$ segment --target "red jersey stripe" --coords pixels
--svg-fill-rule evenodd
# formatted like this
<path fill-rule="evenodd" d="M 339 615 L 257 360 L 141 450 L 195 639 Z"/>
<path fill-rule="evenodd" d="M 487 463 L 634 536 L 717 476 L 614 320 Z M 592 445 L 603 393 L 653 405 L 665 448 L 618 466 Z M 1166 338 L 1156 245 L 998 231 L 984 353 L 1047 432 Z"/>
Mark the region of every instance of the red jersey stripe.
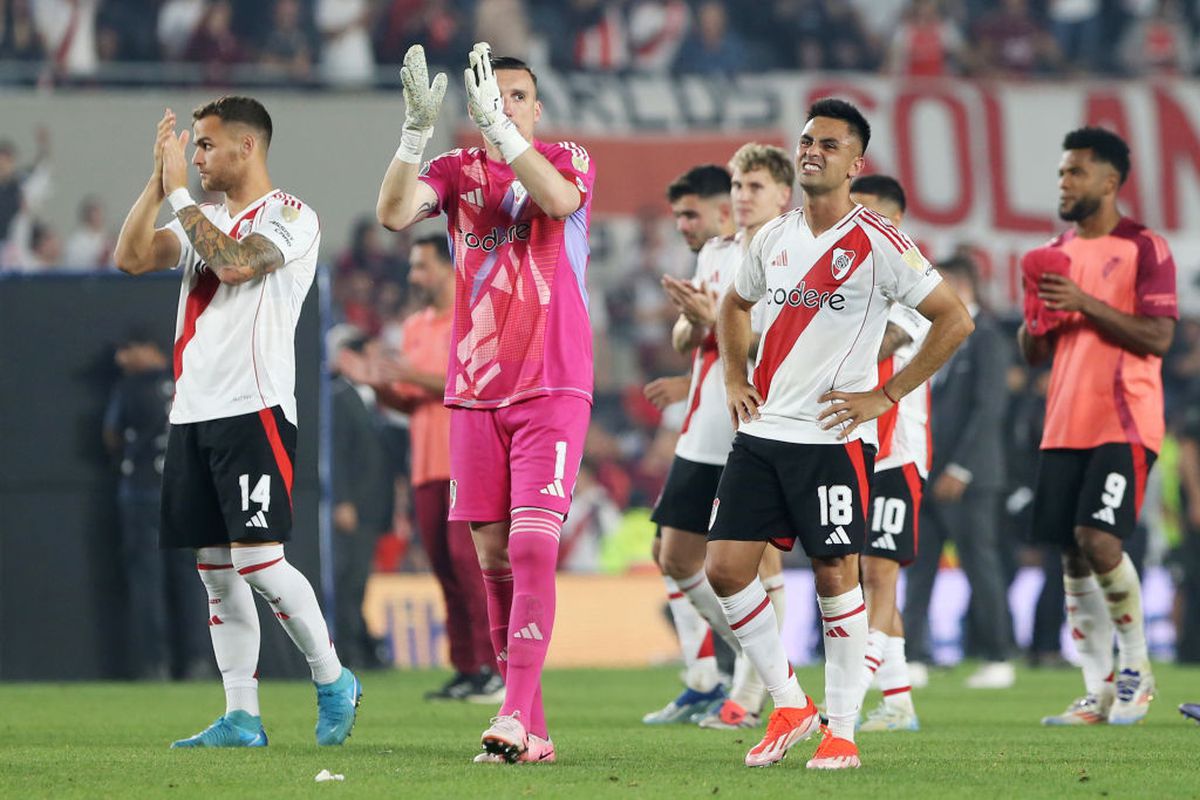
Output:
<path fill-rule="evenodd" d="M 882 460 L 891 454 L 897 424 L 899 420 L 899 403 L 895 403 L 877 419 L 877 427 L 879 446 L 877 460 Z M 895 355 L 885 359 L 878 364 L 879 387 L 883 386 L 895 373 Z"/>
<path fill-rule="evenodd" d="M 686 433 L 690 426 L 693 416 L 700 406 L 702 390 L 704 382 L 719 357 L 719 352 L 717 348 L 715 338 L 709 335 L 712 340 L 711 347 L 707 338 L 695 356 L 701 360 L 700 370 L 695 382 L 694 391 L 689 407 L 680 431 L 681 434 Z"/>
<path fill-rule="evenodd" d="M 864 215 L 863 222 L 870 226 L 880 233 L 895 247 L 898 252 L 903 253 L 909 249 L 902 240 L 898 236 L 884 228 L 882 224 Z"/>
<path fill-rule="evenodd" d="M 271 409 L 261 409 L 258 414 L 262 424 L 285 486 L 290 505 L 292 501 L 293 466 L 281 439 L 273 413 Z"/>
<path fill-rule="evenodd" d="M 753 373 L 753 383 L 763 400 L 767 400 L 771 383 L 776 371 L 791 351 L 797 341 L 820 310 L 803 305 L 786 305 L 768 329 L 761 344 L 762 356 Z M 870 250 L 870 241 L 865 232 L 856 226 L 833 245 L 816 261 L 797 286 L 804 285 L 806 294 L 815 290 L 818 294 L 835 290 L 848 280 L 864 262 Z M 839 281 L 833 274 L 832 265 L 833 252 L 836 247 L 854 251 L 854 262 Z"/>

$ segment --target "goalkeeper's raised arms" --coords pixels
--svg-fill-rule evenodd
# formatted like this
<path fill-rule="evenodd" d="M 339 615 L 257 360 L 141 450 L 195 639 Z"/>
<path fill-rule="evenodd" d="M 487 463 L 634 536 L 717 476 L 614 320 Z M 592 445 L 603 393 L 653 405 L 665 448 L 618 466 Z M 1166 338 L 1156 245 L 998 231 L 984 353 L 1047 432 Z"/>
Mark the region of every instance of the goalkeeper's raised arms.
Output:
<path fill-rule="evenodd" d="M 487 141 L 499 150 L 506 162 L 510 164 L 530 147 L 530 143 L 505 113 L 501 91 L 491 63 L 491 48 L 487 42 L 475 43 L 468 57 L 469 65 L 464 74 L 469 113 Z"/>
<path fill-rule="evenodd" d="M 422 45 L 413 45 L 406 53 L 401 70 L 402 89 L 406 115 L 400 143 L 395 158 L 408 164 L 419 164 L 425 148 L 432 134 L 446 90 L 447 80 L 445 73 L 438 73 L 430 84 L 424 51 Z"/>

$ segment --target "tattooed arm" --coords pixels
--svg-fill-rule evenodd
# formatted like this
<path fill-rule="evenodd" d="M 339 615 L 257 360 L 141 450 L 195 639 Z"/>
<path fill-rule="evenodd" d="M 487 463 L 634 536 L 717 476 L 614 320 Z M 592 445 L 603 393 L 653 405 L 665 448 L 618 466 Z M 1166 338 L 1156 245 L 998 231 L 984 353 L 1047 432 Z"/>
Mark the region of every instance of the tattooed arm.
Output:
<path fill-rule="evenodd" d="M 201 212 L 198 206 L 192 205 L 179 210 L 177 217 L 198 255 L 213 271 L 223 283 L 237 285 L 265 275 L 283 266 L 284 258 L 278 247 L 264 236 L 254 233 L 239 242 L 221 231 Z"/>
<path fill-rule="evenodd" d="M 434 214 L 438 207 L 438 194 L 426 183 L 418 179 L 420 165 L 393 159 L 389 165 L 380 188 L 376 209 L 378 221 L 389 230 L 400 231 Z"/>

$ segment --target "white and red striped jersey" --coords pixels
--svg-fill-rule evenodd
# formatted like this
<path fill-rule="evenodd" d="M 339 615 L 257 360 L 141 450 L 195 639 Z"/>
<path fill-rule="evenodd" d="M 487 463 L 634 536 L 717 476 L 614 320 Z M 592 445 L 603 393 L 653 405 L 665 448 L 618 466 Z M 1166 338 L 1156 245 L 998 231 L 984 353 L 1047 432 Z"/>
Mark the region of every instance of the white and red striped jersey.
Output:
<path fill-rule="evenodd" d="M 312 208 L 290 195 L 275 189 L 252 203 L 234 219 L 223 204 L 203 204 L 199 208 L 216 227 L 239 241 L 252 233 L 262 235 L 276 245 L 283 255 L 285 265 L 271 273 L 235 286 L 222 283 L 198 255 L 177 219 L 165 227 L 179 238 L 181 253 L 177 268 L 183 271 L 173 354 L 176 394 L 169 421 L 176 425 L 236 416 L 279 405 L 291 424 L 297 424 L 295 393 L 295 330 L 304 299 L 314 279 L 320 239 L 319 220 Z"/>
<path fill-rule="evenodd" d="M 726 462 L 734 433 L 727 406 L 723 370 L 714 327 L 694 351 L 690 388 L 686 404 L 686 413 L 675 451 L 676 456 L 698 463 L 722 465 Z M 745 254 L 744 235 L 740 233 L 733 237 L 710 239 L 699 252 L 693 283 L 697 286 L 703 284 L 722 295 L 729 288 Z"/>
<path fill-rule="evenodd" d="M 739 427 L 747 434 L 784 442 L 839 445 L 838 429 L 823 430 L 817 416 L 827 405 L 818 399 L 828 391 L 867 392 L 878 386 L 877 360 L 891 302 L 916 308 L 942 279 L 911 240 L 879 215 L 857 205 L 843 219 L 817 237 L 813 235 L 801 207 L 770 221 L 755 237 L 733 285 L 744 300 L 764 303 L 764 332 L 753 374 L 753 384 L 764 399 L 759 418 Z M 875 421 L 858 426 L 848 439 L 878 445 Z"/>
<path fill-rule="evenodd" d="M 912 463 L 922 478 L 927 477 L 932 455 L 931 433 L 929 425 L 930 387 L 928 380 L 904 397 L 891 409 L 877 419 L 879 447 L 875 462 L 875 471 L 879 472 Z M 923 343 L 932 323 L 912 308 L 893 302 L 888 315 L 888 322 L 896 325 L 910 337 L 911 341 L 897 349 L 891 356 L 878 363 L 880 386 L 906 366 L 912 359 Z"/>

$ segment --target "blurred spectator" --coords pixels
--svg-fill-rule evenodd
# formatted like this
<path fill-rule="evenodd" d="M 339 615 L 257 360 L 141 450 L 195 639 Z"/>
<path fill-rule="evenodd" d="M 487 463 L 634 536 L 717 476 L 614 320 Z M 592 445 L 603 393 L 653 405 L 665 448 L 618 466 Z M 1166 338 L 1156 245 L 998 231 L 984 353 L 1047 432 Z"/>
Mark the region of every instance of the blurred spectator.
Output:
<path fill-rule="evenodd" d="M 1102 15 L 1102 0 L 1048 0 L 1047 15 L 1051 31 L 1060 52 L 1068 67 L 1090 72 L 1103 64 L 1104 19 Z"/>
<path fill-rule="evenodd" d="M 1133 21 L 1122 39 L 1119 49 L 1121 65 L 1128 74 L 1138 76 L 1186 74 L 1195 68 L 1195 58 L 1193 38 L 1182 8 L 1178 0 L 1159 0 L 1152 14 L 1144 18 Z"/>
<path fill-rule="evenodd" d="M 157 21 L 157 35 L 163 56 L 168 60 L 181 60 L 193 36 L 205 16 L 207 0 L 165 0 L 160 10 Z"/>
<path fill-rule="evenodd" d="M 159 47 L 156 28 L 157 18 L 160 4 L 159 0 L 122 0 L 118 2 L 106 2 L 102 4 L 97 19 L 97 45 L 101 61 L 147 62 L 159 60 Z"/>
<path fill-rule="evenodd" d="M 558 557 L 558 570 L 581 573 L 594 573 L 599 571 L 602 544 L 605 537 L 620 525 L 622 517 L 619 507 L 614 503 L 604 486 L 598 480 L 593 466 L 586 457 L 581 464 L 571 501 L 570 512 L 562 528 Z"/>
<path fill-rule="evenodd" d="M 32 0 L 33 17 L 38 31 L 57 74 L 69 77 L 86 77 L 94 74 L 98 66 L 96 39 L 96 17 L 101 0 Z"/>
<path fill-rule="evenodd" d="M 385 250 L 383 238 L 385 234 L 373 216 L 361 216 L 355 221 L 352 231 L 350 245 L 334 260 L 337 274 L 345 274 L 355 271 L 364 272 L 374 280 L 394 279 L 401 280 L 407 278 L 403 273 L 403 265 L 394 254 Z"/>
<path fill-rule="evenodd" d="M 127 655 L 135 679 L 194 678 L 212 673 L 206 636 L 191 622 L 205 615 L 205 595 L 194 579 L 195 559 L 185 550 L 164 550 L 159 547 L 161 480 L 167 438 L 169 409 L 175 392 L 169 360 L 151 335 L 136 331 L 130 333 L 116 351 L 115 360 L 123 375 L 112 390 L 104 417 L 103 440 L 118 469 L 119 547 L 124 570 L 127 604 L 126 609 Z"/>
<path fill-rule="evenodd" d="M 687 4 L 681 0 L 634 0 L 627 11 L 627 34 L 631 65 L 636 70 L 651 72 L 665 72 L 674 64 L 687 36 L 690 24 L 690 12 Z"/>
<path fill-rule="evenodd" d="M 336 274 L 334 281 L 334 297 L 342 311 L 342 321 L 352 324 L 372 337 L 378 335 L 382 327 L 382 322 L 374 302 L 374 292 L 375 284 L 370 275 L 364 271 L 355 269 L 348 272 Z"/>
<path fill-rule="evenodd" d="M 0 60 L 39 62 L 43 60 L 45 52 L 41 36 L 34 21 L 31 6 L 32 0 L 14 0 L 4 4 L 0 12 Z"/>
<path fill-rule="evenodd" d="M 367 86 L 374 80 L 374 59 L 371 41 L 368 33 L 371 16 L 371 7 L 367 0 L 316 0 L 316 27 L 322 39 L 321 58 L 321 72 L 324 79 L 334 86 L 346 88 Z"/>
<path fill-rule="evenodd" d="M 1179 458 L 1180 502 L 1182 537 L 1175 560 L 1177 565 L 1175 572 L 1178 589 L 1177 639 L 1176 658 L 1183 663 L 1200 663 L 1200 383 L 1196 383 L 1183 410 L 1179 434 Z"/>
<path fill-rule="evenodd" d="M 529 60 L 531 34 L 528 16 L 523 0 L 478 0 L 475 8 L 474 31 L 474 41 L 488 41 L 492 46 L 493 52 L 499 55 L 515 57 L 524 60 Z"/>
<path fill-rule="evenodd" d="M 110 266 L 115 241 L 110 231 L 106 228 L 103 206 L 98 196 L 88 196 L 81 202 L 79 210 L 79 226 L 67 237 L 63 257 L 63 265 L 70 270 L 86 271 L 97 270 Z"/>
<path fill-rule="evenodd" d="M 744 71 L 749 63 L 749 52 L 740 35 L 730 29 L 725 4 L 719 0 L 705 0 L 697 8 L 695 29 L 682 44 L 674 69 L 681 73 L 714 73 L 734 75 Z"/>
<path fill-rule="evenodd" d="M 628 37 L 621 5 L 600 0 L 570 0 L 559 21 L 562 30 L 552 35 L 552 62 L 564 69 L 580 69 L 590 71 L 616 71 L 626 69 L 630 62 Z"/>
<path fill-rule="evenodd" d="M 300 0 L 276 0 L 273 12 L 273 25 L 260 52 L 260 62 L 269 73 L 295 81 L 306 81 L 311 77 L 313 60 L 312 46 L 308 36 L 302 25 Z"/>
<path fill-rule="evenodd" d="M 980 71 L 986 74 L 1013 77 L 1027 77 L 1059 66 L 1060 58 L 1055 42 L 1048 32 L 1041 27 L 1030 11 L 1027 0 L 1004 0 L 1000 7 L 985 14 L 979 21 L 974 30 L 974 43 L 977 48 Z"/>
<path fill-rule="evenodd" d="M 856 10 L 841 0 L 822 0 L 825 6 L 829 24 L 828 37 L 825 41 L 825 67 L 832 70 L 857 71 L 878 68 L 878 60 L 875 55 L 879 49 L 867 32 Z"/>
<path fill-rule="evenodd" d="M 0 269 L 32 273 L 49 272 L 58 269 L 62 264 L 62 250 L 61 241 L 58 236 L 49 226 L 26 211 L 21 211 L 13 221 L 10 227 L 10 235 L 3 252 L 0 256 Z"/>
<path fill-rule="evenodd" d="M 335 627 L 339 656 L 351 667 L 381 667 L 376 644 L 368 630 L 361 610 L 378 538 L 389 527 L 391 514 L 391 486 L 388 456 L 383 444 L 379 424 L 374 414 L 375 394 L 370 387 L 353 381 L 348 375 L 355 370 L 345 368 L 347 361 L 361 354 L 365 343 L 363 333 L 353 326 L 344 324 L 333 327 L 327 335 L 327 352 L 332 375 L 330 394 L 332 406 L 333 450 L 331 460 L 333 491 Z"/>
<path fill-rule="evenodd" d="M 221 83 L 227 80 L 232 66 L 244 60 L 246 54 L 232 28 L 232 5 L 230 0 L 213 0 L 206 10 L 183 52 L 184 60 L 203 65 L 206 80 L 213 83 Z"/>
<path fill-rule="evenodd" d="M 955 23 L 943 14 L 937 0 L 915 0 L 904 20 L 896 29 L 889 48 L 888 57 L 888 70 L 894 74 L 915 77 L 936 77 L 960 72 L 967 59 L 967 51 L 965 39 Z"/>

